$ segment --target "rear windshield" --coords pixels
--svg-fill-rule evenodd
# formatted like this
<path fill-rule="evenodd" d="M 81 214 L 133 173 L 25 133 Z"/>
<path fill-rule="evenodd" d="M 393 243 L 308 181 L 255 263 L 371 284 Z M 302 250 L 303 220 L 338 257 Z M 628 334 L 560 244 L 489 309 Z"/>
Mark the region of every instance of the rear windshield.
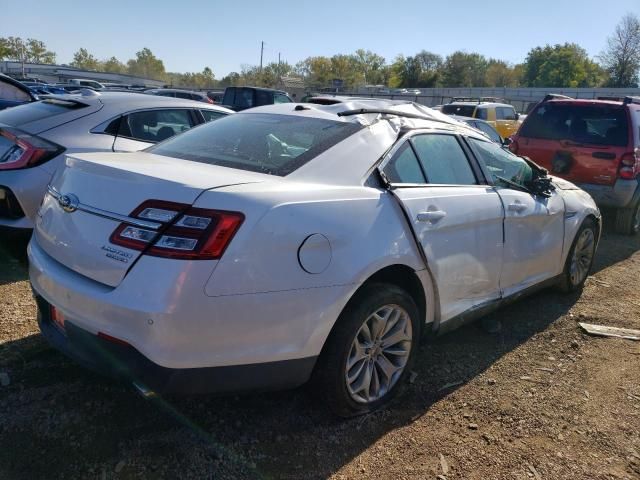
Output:
<path fill-rule="evenodd" d="M 545 103 L 538 106 L 532 113 L 528 115 L 520 130 L 520 135 L 524 137 L 557 140 L 568 140 L 578 143 L 600 145 L 626 146 L 628 142 L 628 123 L 625 109 L 621 107 L 601 105 L 576 105 L 556 103 Z"/>
<path fill-rule="evenodd" d="M 40 101 L 14 107 L 0 111 L 0 123 L 14 126 L 18 126 L 67 112 L 77 109 L 86 107 L 87 105 L 81 103 L 55 99 L 49 99 Z"/>
<path fill-rule="evenodd" d="M 450 104 L 452 105 L 444 105 L 441 110 L 443 114 L 454 115 L 468 117 L 472 117 L 476 107 L 475 105 L 456 105 Z"/>
<path fill-rule="evenodd" d="M 150 153 L 204 163 L 281 176 L 286 176 L 332 146 L 338 143 L 362 128 L 358 124 L 315 118 L 308 118 L 289 115 L 259 114 L 239 114 L 229 116 L 193 129 L 148 149 Z"/>

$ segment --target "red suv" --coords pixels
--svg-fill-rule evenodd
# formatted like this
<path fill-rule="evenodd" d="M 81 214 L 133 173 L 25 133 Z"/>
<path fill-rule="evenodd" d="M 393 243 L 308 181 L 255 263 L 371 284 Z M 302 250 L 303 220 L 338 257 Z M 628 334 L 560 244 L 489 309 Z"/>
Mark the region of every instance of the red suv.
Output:
<path fill-rule="evenodd" d="M 600 207 L 616 208 L 615 218 L 616 230 L 621 233 L 634 234 L 640 232 L 640 190 L 639 185 L 640 163 L 640 97 L 626 97 L 623 101 L 601 100 L 582 100 L 548 94 L 531 112 L 513 137 L 509 148 L 516 154 L 526 156 L 547 169 L 553 174 L 573 182 L 588 192 Z"/>

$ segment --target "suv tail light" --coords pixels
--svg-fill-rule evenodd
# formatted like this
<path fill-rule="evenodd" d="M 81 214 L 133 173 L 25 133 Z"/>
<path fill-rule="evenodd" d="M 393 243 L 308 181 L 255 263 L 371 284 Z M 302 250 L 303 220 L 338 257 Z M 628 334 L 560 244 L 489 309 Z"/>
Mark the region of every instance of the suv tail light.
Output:
<path fill-rule="evenodd" d="M 60 146 L 28 133 L 15 128 L 2 126 L 0 129 L 0 170 L 9 170 L 33 167 L 41 164 L 49 160 L 62 153 L 65 149 Z"/>
<path fill-rule="evenodd" d="M 109 238 L 111 243 L 142 252 L 148 255 L 177 259 L 219 259 L 222 255 L 245 218 L 242 213 L 190 207 L 186 204 L 154 200 L 150 200 L 143 203 L 131 213 L 131 217 L 157 222 L 162 225 L 157 231 L 123 223 L 119 225 Z"/>
<path fill-rule="evenodd" d="M 638 172 L 638 166 L 640 162 L 640 153 L 637 148 L 636 151 L 623 154 L 621 161 L 619 173 L 619 177 L 623 179 L 634 179 Z"/>
<path fill-rule="evenodd" d="M 207 103 L 212 104 L 216 103 L 213 100 L 207 96 L 203 97 L 206 99 Z"/>

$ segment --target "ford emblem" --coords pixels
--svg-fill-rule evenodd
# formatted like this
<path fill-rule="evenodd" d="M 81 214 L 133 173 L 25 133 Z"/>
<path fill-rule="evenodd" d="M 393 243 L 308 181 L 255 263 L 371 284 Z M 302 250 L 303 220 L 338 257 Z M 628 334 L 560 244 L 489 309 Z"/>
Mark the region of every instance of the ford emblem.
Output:
<path fill-rule="evenodd" d="M 79 200 L 75 195 L 71 194 L 61 195 L 58 199 L 58 203 L 65 212 L 71 213 L 77 210 L 79 204 Z"/>

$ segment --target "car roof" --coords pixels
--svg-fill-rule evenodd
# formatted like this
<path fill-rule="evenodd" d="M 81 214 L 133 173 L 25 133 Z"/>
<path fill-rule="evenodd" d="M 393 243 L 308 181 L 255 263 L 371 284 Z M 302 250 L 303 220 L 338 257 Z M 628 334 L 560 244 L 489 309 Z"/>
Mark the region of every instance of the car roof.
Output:
<path fill-rule="evenodd" d="M 229 109 L 219 106 L 196 101 L 192 100 L 146 94 L 137 92 L 121 91 L 107 91 L 97 92 L 89 91 L 84 94 L 53 95 L 51 97 L 72 100 L 90 105 L 100 103 L 106 106 L 119 106 L 125 103 L 127 111 L 143 108 L 168 107 L 187 107 L 222 111 L 232 113 Z"/>
<path fill-rule="evenodd" d="M 238 113 L 238 115 L 249 115 L 262 113 L 320 118 L 328 120 L 359 123 L 366 126 L 372 125 L 381 121 L 387 121 L 392 124 L 398 129 L 431 129 L 452 131 L 466 135 L 486 140 L 485 136 L 470 126 L 438 111 L 416 103 L 408 101 L 379 99 L 362 100 L 358 99 L 330 105 L 288 103 L 263 106 L 245 110 Z M 377 113 L 367 113 L 366 110 L 380 110 L 397 112 L 399 116 Z M 353 115 L 341 116 L 341 112 L 358 110 L 364 109 L 365 113 Z M 412 118 L 401 115 L 404 113 L 410 115 L 418 115 L 425 118 Z"/>
<path fill-rule="evenodd" d="M 494 102 L 462 101 L 455 101 L 445 105 L 468 106 L 481 106 L 485 107 L 487 106 L 492 107 L 490 106 L 499 107 L 509 107 L 513 108 L 513 106 L 509 104 L 505 103 Z"/>
<path fill-rule="evenodd" d="M 555 99 L 549 100 L 542 103 L 551 104 L 560 104 L 567 103 L 565 104 L 592 105 L 604 105 L 621 107 L 624 106 L 623 101 L 611 100 L 584 99 L 583 99 Z"/>
<path fill-rule="evenodd" d="M 227 89 L 238 88 L 248 88 L 256 90 L 271 92 L 279 93 L 283 94 L 288 95 L 286 91 L 280 90 L 267 88 L 263 87 L 258 87 L 245 85 L 243 86 L 234 86 L 226 87 Z"/>
<path fill-rule="evenodd" d="M 473 121 L 474 122 L 479 122 L 484 123 L 490 126 L 492 125 L 487 122 L 487 121 L 477 118 L 457 115 L 449 115 L 450 117 L 460 121 L 463 122 Z"/>
<path fill-rule="evenodd" d="M 184 89 L 168 88 L 152 88 L 154 89 L 144 90 L 147 92 L 151 91 L 156 92 L 164 91 L 169 92 L 180 92 L 196 94 L 204 95 L 207 93 L 198 91 Z"/>

